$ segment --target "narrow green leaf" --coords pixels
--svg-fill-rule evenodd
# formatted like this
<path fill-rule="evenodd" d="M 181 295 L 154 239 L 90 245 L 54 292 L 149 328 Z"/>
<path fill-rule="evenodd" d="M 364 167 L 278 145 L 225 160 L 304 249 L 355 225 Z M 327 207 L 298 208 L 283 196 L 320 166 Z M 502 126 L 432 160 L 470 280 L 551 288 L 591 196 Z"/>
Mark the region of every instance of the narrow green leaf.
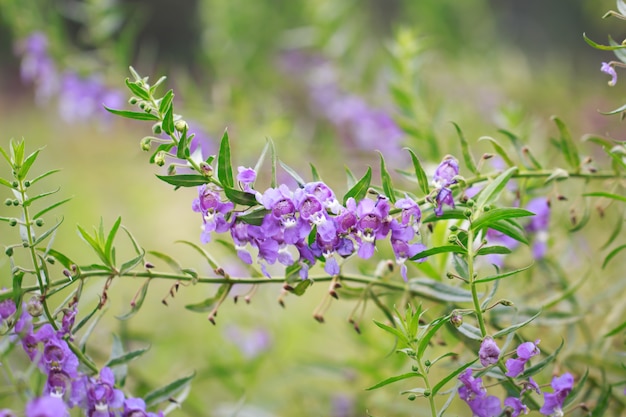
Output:
<path fill-rule="evenodd" d="M 312 179 L 313 182 L 317 182 L 321 181 L 321 177 L 318 172 L 317 168 L 311 163 L 309 164 L 311 169 Z"/>
<path fill-rule="evenodd" d="M 154 94 L 158 88 L 167 78 L 166 76 L 161 76 L 150 88 L 150 94 L 154 95 Z"/>
<path fill-rule="evenodd" d="M 417 351 L 417 357 L 420 358 L 422 357 L 432 338 L 443 325 L 447 323 L 451 316 L 452 315 L 446 315 L 448 316 L 441 317 L 434 320 L 430 323 L 426 331 L 419 340 Z"/>
<path fill-rule="evenodd" d="M 12 183 L 7 180 L 3 179 L 5 178 L 0 178 L 0 184 L 5 186 L 11 189 L 13 189 L 14 188 L 12 184 Z"/>
<path fill-rule="evenodd" d="M 476 202 L 479 209 L 482 209 L 486 205 L 496 200 L 499 196 L 502 191 L 505 187 L 511 177 L 519 170 L 515 166 L 508 169 L 499 175 L 482 190 L 479 195 Z"/>
<path fill-rule="evenodd" d="M 13 165 L 11 159 L 9 155 L 4 148 L 0 147 L 0 152 L 7 162 L 11 168 Z"/>
<path fill-rule="evenodd" d="M 10 145 L 10 149 L 12 158 L 13 166 L 15 167 L 19 167 L 23 164 L 24 160 L 25 144 L 24 140 L 17 141 L 11 140 Z"/>
<path fill-rule="evenodd" d="M 114 240 L 121 223 L 121 217 L 118 217 L 115 222 L 108 234 L 105 244 L 104 248 L 104 252 L 109 260 L 111 261 L 110 264 L 113 265 L 112 253 Z"/>
<path fill-rule="evenodd" d="M 73 266 L 77 265 L 70 259 L 65 255 L 58 251 L 54 249 L 50 248 L 45 250 L 47 256 L 50 256 L 63 265 L 66 269 L 71 270 Z M 38 250 L 42 251 L 45 249 L 41 248 L 38 248 Z"/>
<path fill-rule="evenodd" d="M 484 227 L 490 227 L 490 224 L 500 220 L 531 216 L 536 215 L 533 212 L 519 208 L 495 208 L 485 212 L 484 212 L 475 220 L 471 223 L 471 229 L 475 231 L 483 228 Z"/>
<path fill-rule="evenodd" d="M 344 196 L 342 202 L 344 206 L 350 197 L 354 198 L 357 202 L 361 200 L 365 197 L 367 193 L 371 182 L 371 178 L 372 174 L 371 167 L 368 167 L 367 171 L 361 179 L 357 182 L 354 185 Z"/>
<path fill-rule="evenodd" d="M 588 38 L 585 33 L 583 33 L 583 37 L 586 42 L 591 46 L 597 49 L 608 51 L 614 51 L 614 50 L 626 48 L 626 45 L 620 45 L 612 46 L 602 45 L 595 42 Z"/>
<path fill-rule="evenodd" d="M 119 274 L 124 275 L 143 262 L 145 254 L 144 253 L 140 253 L 135 257 L 125 262 L 120 266 L 120 270 Z"/>
<path fill-rule="evenodd" d="M 421 373 L 417 372 L 410 372 L 404 374 L 388 378 L 366 389 L 368 391 L 380 388 L 382 387 L 398 381 L 410 378 L 419 377 L 423 379 L 425 377 Z"/>
<path fill-rule="evenodd" d="M 607 112 L 599 112 L 600 114 L 607 115 L 612 115 L 626 111 L 626 104 L 623 105 L 611 111 Z"/>
<path fill-rule="evenodd" d="M 468 338 L 472 340 L 475 340 L 482 341 L 483 337 L 483 336 L 479 328 L 464 322 L 457 329 L 459 332 Z"/>
<path fill-rule="evenodd" d="M 456 245 L 448 245 L 442 246 L 432 248 L 421 252 L 410 258 L 413 261 L 429 257 L 430 256 L 442 253 L 458 253 L 465 254 L 468 252 L 463 248 Z"/>
<path fill-rule="evenodd" d="M 151 113 L 120 110 L 111 109 L 106 106 L 103 107 L 111 113 L 123 117 L 137 120 L 152 121 L 159 121 L 159 117 Z"/>
<path fill-rule="evenodd" d="M 490 246 L 484 247 L 478 250 L 476 254 L 478 256 L 482 256 L 492 254 L 508 254 L 512 251 L 508 248 L 503 246 L 499 246 L 495 245 L 497 246 Z"/>
<path fill-rule="evenodd" d="M 183 269 L 181 266 L 175 259 L 168 255 L 157 251 L 148 251 L 149 254 L 158 258 L 167 263 L 170 268 L 175 271 L 179 273 L 183 273 Z"/>
<path fill-rule="evenodd" d="M 100 314 L 97 315 L 95 319 L 91 322 L 85 331 L 79 342 L 78 346 L 81 351 L 84 352 L 88 339 L 95 329 L 98 323 L 103 316 L 106 311 L 106 307 L 105 309 L 100 310 Z"/>
<path fill-rule="evenodd" d="M 557 117 L 553 115 L 552 119 L 556 124 L 560 133 L 560 147 L 565 159 L 568 163 L 574 170 L 578 170 L 580 167 L 580 157 L 578 151 L 569 131 L 564 123 Z"/>
<path fill-rule="evenodd" d="M 107 259 L 102 247 L 97 240 L 88 233 L 79 225 L 76 226 L 82 239 L 86 241 L 94 250 L 102 262 L 107 263 Z"/>
<path fill-rule="evenodd" d="M 472 296 L 471 292 L 462 288 L 449 285 L 442 282 L 427 278 L 415 278 L 409 280 L 409 289 L 416 294 L 429 299 L 454 303 L 459 302 L 472 302 Z"/>
<path fill-rule="evenodd" d="M 534 265 L 534 263 L 531 263 L 531 264 L 525 267 L 511 271 L 499 274 L 489 276 L 479 279 L 475 280 L 476 284 L 489 282 L 502 279 L 508 277 L 515 275 L 528 269 Z"/>
<path fill-rule="evenodd" d="M 60 172 L 60 169 L 56 169 L 48 171 L 47 172 L 38 176 L 30 181 L 31 182 L 31 186 L 36 183 L 42 179 L 46 178 L 46 177 L 55 173 Z"/>
<path fill-rule="evenodd" d="M 428 195 L 430 191 L 428 178 L 425 172 L 419 159 L 415 154 L 410 148 L 404 148 L 410 153 L 414 168 L 417 181 L 419 186 L 421 190 L 424 195 Z"/>
<path fill-rule="evenodd" d="M 393 203 L 396 201 L 394 188 L 393 187 L 391 178 L 386 168 L 384 159 L 383 155 L 379 151 L 380 161 L 381 180 L 384 192 L 388 199 Z"/>
<path fill-rule="evenodd" d="M 578 217 L 575 211 L 571 211 L 570 220 L 573 224 L 573 227 L 568 232 L 575 232 L 584 228 L 591 218 L 591 208 L 588 200 L 585 198 L 583 206 L 583 212 L 582 217 Z"/>
<path fill-rule="evenodd" d="M 302 296 L 311 285 L 312 285 L 313 281 L 308 279 L 304 279 L 306 280 L 300 280 L 298 283 L 291 292 L 292 293 L 298 296 Z"/>
<path fill-rule="evenodd" d="M 345 169 L 347 178 L 346 184 L 347 182 L 347 188 L 349 189 L 353 187 L 357 182 L 356 178 L 351 170 L 346 166 L 345 165 Z"/>
<path fill-rule="evenodd" d="M 230 146 L 229 141 L 228 132 L 229 131 L 225 130 L 222 138 L 219 150 L 218 157 L 218 178 L 223 186 L 233 188 L 234 186 L 234 181 L 232 168 L 231 161 Z"/>
<path fill-rule="evenodd" d="M 72 331 L 73 334 L 77 334 L 78 331 L 87 324 L 92 317 L 100 310 L 100 306 L 98 302 L 96 304 L 92 310 L 75 325 L 73 326 Z"/>
<path fill-rule="evenodd" d="M 12 279 L 12 295 L 13 293 L 12 300 L 16 306 L 21 306 L 22 288 L 22 284 L 24 275 L 24 271 L 18 271 L 13 274 Z"/>
<path fill-rule="evenodd" d="M 136 81 L 142 81 L 143 79 L 134 68 L 135 67 L 129 66 L 129 70 L 131 73 L 131 74 L 135 80 Z"/>
<path fill-rule="evenodd" d="M 487 136 L 483 136 L 478 139 L 478 141 L 480 141 L 484 140 L 489 141 L 492 145 L 495 151 L 504 161 L 509 167 L 515 166 L 516 165 L 509 156 L 507 152 L 504 149 L 497 141 L 497 140 L 491 137 Z"/>
<path fill-rule="evenodd" d="M 128 77 L 125 81 L 126 85 L 133 95 L 140 99 L 145 100 L 150 100 L 150 94 L 140 85 L 136 82 L 131 82 L 129 78 Z"/>
<path fill-rule="evenodd" d="M 622 228 L 624 223 L 624 214 L 623 214 L 619 216 L 618 217 L 616 223 L 614 227 L 610 228 L 610 230 L 612 230 L 611 234 L 607 240 L 600 248 L 602 250 L 606 249 L 608 246 L 612 244 L 617 237 L 621 235 Z"/>
<path fill-rule="evenodd" d="M 161 114 L 165 114 L 168 110 L 168 109 L 172 108 L 172 102 L 174 97 L 174 93 L 172 89 L 170 89 L 161 99 L 159 103 L 159 113 Z"/>
<path fill-rule="evenodd" d="M 283 162 L 279 160 L 279 163 L 284 170 L 297 182 L 298 186 L 302 188 L 306 183 L 306 181 L 293 169 Z"/>
<path fill-rule="evenodd" d="M 400 330 L 396 328 L 383 323 L 376 320 L 373 320 L 374 324 L 380 328 L 393 335 L 397 337 L 399 341 L 400 341 L 404 344 L 408 344 L 408 340 L 406 335 Z"/>
<path fill-rule="evenodd" d="M 527 325 L 537 318 L 541 314 L 541 310 L 534 315 L 528 319 L 520 323 L 515 324 L 508 327 L 499 331 L 494 334 L 493 335 L 494 338 L 498 338 L 514 332 L 523 327 Z"/>
<path fill-rule="evenodd" d="M 445 220 L 453 219 L 466 220 L 467 218 L 464 213 L 464 208 L 456 208 L 450 209 L 445 211 L 440 217 L 435 214 L 429 215 L 422 220 L 423 223 L 435 222 Z"/>
<path fill-rule="evenodd" d="M 189 146 L 194 137 L 194 134 L 188 136 L 187 134 L 188 132 L 186 126 L 180 136 L 176 150 L 176 157 L 179 159 L 184 160 L 190 155 Z"/>
<path fill-rule="evenodd" d="M 445 377 L 435 385 L 432 389 L 431 395 L 435 395 L 450 381 L 455 378 L 464 371 L 476 362 L 478 358 L 470 362 L 461 366 Z"/>
<path fill-rule="evenodd" d="M 229 200 L 234 203 L 247 206 L 254 206 L 259 204 L 254 194 L 238 190 L 233 188 L 227 187 L 223 187 L 223 191 Z"/>
<path fill-rule="evenodd" d="M 149 350 L 150 346 L 125 353 L 124 354 L 112 358 L 107 361 L 104 366 L 113 367 L 125 364 L 141 356 Z"/>
<path fill-rule="evenodd" d="M 461 149 L 466 166 L 474 175 L 479 175 L 479 172 L 474 161 L 473 157 L 470 152 L 469 145 L 460 128 L 456 123 L 452 122 L 455 128 L 460 140 L 461 144 Z"/>
<path fill-rule="evenodd" d="M 71 200 L 72 199 L 71 197 L 53 204 L 42 210 L 36 213 L 32 218 L 32 219 L 36 219 L 40 217 L 46 213 L 54 209 L 55 208 L 60 206 Z"/>
<path fill-rule="evenodd" d="M 30 198 L 28 198 L 21 203 L 25 207 L 29 207 L 33 202 L 38 200 L 40 199 L 56 193 L 60 190 L 60 187 L 52 191 L 42 193 L 34 197 Z"/>
<path fill-rule="evenodd" d="M 217 269 L 219 266 L 217 263 L 203 248 L 192 242 L 184 240 L 179 240 L 175 242 L 177 243 L 181 243 L 189 246 L 198 252 L 207 262 L 213 269 Z"/>
<path fill-rule="evenodd" d="M 156 405 L 162 402 L 167 400 L 181 390 L 190 384 L 192 379 L 195 377 L 195 372 L 189 376 L 179 379 L 163 387 L 157 389 L 147 394 L 144 398 L 146 405 L 148 408 Z"/>
<path fill-rule="evenodd" d="M 518 223 L 511 219 L 501 220 L 491 223 L 488 227 L 492 229 L 502 233 L 522 243 L 528 245 L 529 243 L 524 230 Z"/>
<path fill-rule="evenodd" d="M 267 139 L 265 144 L 255 165 L 253 169 L 257 174 L 259 173 L 264 161 L 267 154 L 270 150 L 272 143 L 270 139 Z"/>
<path fill-rule="evenodd" d="M 611 199 L 619 201 L 626 202 L 626 197 L 621 195 L 609 193 L 607 192 L 593 192 L 589 193 L 584 193 L 583 196 L 596 197 L 602 197 Z"/>
<path fill-rule="evenodd" d="M 56 231 L 56 230 L 62 223 L 64 219 L 62 216 L 61 219 L 53 226 L 42 234 L 33 242 L 33 246 L 37 246 L 49 236 Z"/>
<path fill-rule="evenodd" d="M 260 226 L 262 223 L 265 217 L 271 211 L 264 208 L 260 208 L 252 211 L 246 214 L 238 216 L 237 219 L 249 224 Z"/>
<path fill-rule="evenodd" d="M 625 321 L 619 325 L 604 335 L 603 337 L 610 337 L 615 335 L 621 332 L 625 329 L 626 329 L 626 321 Z"/>
<path fill-rule="evenodd" d="M 612 386 L 610 385 L 603 389 L 599 399 L 598 399 L 592 412 L 590 417 L 600 417 L 605 416 L 605 413 L 610 403 L 610 399 L 612 394 Z"/>
<path fill-rule="evenodd" d="M 24 162 L 21 167 L 17 173 L 17 178 L 21 180 L 22 179 L 24 179 L 27 175 L 31 167 L 35 161 L 41 149 L 39 149 L 29 155 L 24 161 Z"/>
<path fill-rule="evenodd" d="M 201 175 L 187 174 L 181 174 L 179 175 L 156 175 L 156 177 L 165 182 L 177 187 L 196 187 L 208 183 L 209 181 L 207 178 Z"/>
<path fill-rule="evenodd" d="M 215 305 L 215 303 L 221 299 L 221 297 L 225 295 L 225 293 L 229 292 L 233 285 L 234 284 L 229 283 L 225 283 L 220 285 L 216 293 L 213 297 L 208 298 L 203 301 L 199 303 L 186 305 L 185 308 L 191 311 L 196 312 L 205 312 L 211 310 Z"/>
<path fill-rule="evenodd" d="M 137 295 L 131 303 L 131 310 L 121 316 L 117 316 L 117 319 L 122 320 L 126 320 L 132 317 L 139 311 L 142 306 L 145 299 L 148 291 L 148 287 L 152 279 L 149 278 L 144 281 Z"/>
<path fill-rule="evenodd" d="M 623 244 L 612 250 L 605 258 L 602 265 L 602 269 L 604 269 L 613 258 L 620 252 L 625 249 L 626 249 L 626 244 Z"/>
<path fill-rule="evenodd" d="M 170 105 L 167 107 L 165 112 L 162 117 L 163 117 L 161 124 L 163 132 L 164 132 L 171 136 L 174 135 L 175 128 L 174 123 L 173 106 L 170 101 Z M 185 143 L 178 143 L 178 150 L 177 155 L 183 155 L 184 155 Z M 182 157 L 178 156 L 178 157 L 182 159 Z"/>
<path fill-rule="evenodd" d="M 270 185 L 273 189 L 277 187 L 277 157 L 275 147 L 273 142 L 271 138 L 267 138 L 268 141 L 270 145 L 270 149 L 271 171 L 271 176 Z"/>

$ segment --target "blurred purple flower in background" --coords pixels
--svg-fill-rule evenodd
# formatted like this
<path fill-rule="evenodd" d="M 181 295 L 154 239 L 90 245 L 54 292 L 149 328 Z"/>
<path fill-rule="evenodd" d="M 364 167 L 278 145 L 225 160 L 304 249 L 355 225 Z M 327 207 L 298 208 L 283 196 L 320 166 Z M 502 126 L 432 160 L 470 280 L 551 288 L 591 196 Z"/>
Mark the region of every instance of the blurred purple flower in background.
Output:
<path fill-rule="evenodd" d="M 244 357 L 249 360 L 258 356 L 269 349 L 273 343 L 270 334 L 266 329 L 259 327 L 249 330 L 244 330 L 240 327 L 235 325 L 230 325 L 225 328 L 224 333 L 225 338 L 231 341 L 237 346 Z"/>
<path fill-rule="evenodd" d="M 534 239 L 532 245 L 532 252 L 535 259 L 540 259 L 544 257 L 547 251 L 548 231 L 550 216 L 550 208 L 548 201 L 545 197 L 540 197 L 530 200 L 526 206 L 526 209 L 536 214 L 530 218 L 530 222 L 525 226 L 526 231 L 534 235 Z"/>
<path fill-rule="evenodd" d="M 37 104 L 42 105 L 52 98 L 58 91 L 59 85 L 59 77 L 54 63 L 48 53 L 48 41 L 44 33 L 40 32 L 35 32 L 17 43 L 15 49 L 15 53 L 21 57 L 20 75 L 23 83 L 28 84 L 33 84 L 35 87 L 35 95 Z"/>

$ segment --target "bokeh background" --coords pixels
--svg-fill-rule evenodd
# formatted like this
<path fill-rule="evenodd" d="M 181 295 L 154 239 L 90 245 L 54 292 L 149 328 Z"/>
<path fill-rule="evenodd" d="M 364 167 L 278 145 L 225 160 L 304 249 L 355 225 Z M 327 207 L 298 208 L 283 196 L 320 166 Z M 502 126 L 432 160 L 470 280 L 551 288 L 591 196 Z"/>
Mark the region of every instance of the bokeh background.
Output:
<path fill-rule="evenodd" d="M 215 152 L 226 127 L 231 138 L 235 165 L 254 166 L 267 138 L 274 140 L 280 159 L 310 180 L 309 162 L 315 164 L 323 179 L 341 193 L 346 191 L 346 167 L 360 177 L 369 165 L 376 167 L 380 149 L 391 169 L 409 169 L 409 159 L 401 147 L 409 146 L 432 165 L 447 153 L 458 154 L 458 140 L 450 120 L 458 123 L 478 155 L 491 149 L 476 139 L 505 129 L 528 141 L 540 157 L 558 157 L 548 143 L 557 132 L 549 116 L 556 115 L 566 122 L 576 140 L 588 132 L 623 141 L 623 126 L 618 117 L 605 117 L 597 111 L 618 108 L 623 98 L 621 82 L 611 88 L 598 68 L 613 54 L 592 49 L 583 41 L 582 33 L 603 44 L 609 33 L 620 42 L 626 31 L 617 19 L 600 19 L 615 3 L 609 0 L 516 1 L 512 0 L 298 0 L 150 0 L 20 1 L 0 0 L 0 145 L 7 147 L 10 138 L 25 138 L 31 150 L 44 146 L 36 171 L 61 168 L 41 189 L 60 187 L 59 198 L 73 197 L 72 202 L 53 212 L 48 225 L 63 215 L 64 223 L 55 236 L 54 247 L 87 265 L 96 259 L 75 231 L 77 224 L 89 229 L 101 221 L 110 226 L 119 215 L 144 248 L 167 253 L 206 276 L 214 273 L 193 253 L 175 240 L 199 241 L 201 218 L 190 210 L 195 189 L 174 190 L 154 177 L 166 170 L 147 163 L 148 155 L 140 150 L 139 139 L 151 133 L 149 125 L 108 116 L 99 108 L 103 95 L 69 95 L 67 79 L 60 76 L 58 92 L 42 98 L 41 85 L 24 80 L 24 40 L 38 31 L 47 38 L 47 52 L 59 74 L 76 76 L 127 109 L 124 81 L 130 64 L 153 81 L 166 74 L 165 88 L 175 88 L 176 111 L 184 116 L 207 152 Z M 183 307 L 213 294 L 214 287 L 183 287 L 163 305 L 171 283 L 153 283 L 143 309 L 129 322 L 115 319 L 126 311 L 141 282 L 117 279 L 110 290 L 108 309 L 91 338 L 89 352 L 96 361 L 105 362 L 115 332 L 129 349 L 151 345 L 151 352 L 130 364 L 127 389 L 137 395 L 195 372 L 191 393 L 172 416 L 329 416 L 340 417 L 421 415 L 426 403 L 406 401 L 395 385 L 367 393 L 364 389 L 389 376 L 407 371 L 407 363 L 393 352 L 393 341 L 370 322 L 385 318 L 372 306 L 365 312 L 359 336 L 346 321 L 355 301 L 333 302 L 322 325 L 311 318 L 326 289 L 316 285 L 302 297 L 288 296 L 285 310 L 278 305 L 279 288 L 261 288 L 249 304 L 226 302 L 215 325 Z M 206 246 L 234 277 L 247 273 L 217 242 Z M 591 261 L 597 244 L 586 236 L 577 247 L 580 262 Z M 86 305 L 95 303 L 104 283 L 94 280 L 83 297 Z M 0 243 L 6 245 L 19 239 L 16 232 L 0 224 Z M 0 258 L 0 286 L 9 286 L 8 259 Z M 567 224 L 569 205 L 556 205 L 556 223 Z M 569 244 L 554 238 L 553 259 Z M 0 406 L 18 403 L 11 395 L 0 397 Z M 267 186 L 269 166 L 259 180 L 261 191 Z M 121 238 L 119 256 L 131 246 Z M 74 83 L 86 94 L 87 84 Z M 376 261 L 362 267 L 375 269 Z M 10 210 L 2 205 L 0 216 Z"/>

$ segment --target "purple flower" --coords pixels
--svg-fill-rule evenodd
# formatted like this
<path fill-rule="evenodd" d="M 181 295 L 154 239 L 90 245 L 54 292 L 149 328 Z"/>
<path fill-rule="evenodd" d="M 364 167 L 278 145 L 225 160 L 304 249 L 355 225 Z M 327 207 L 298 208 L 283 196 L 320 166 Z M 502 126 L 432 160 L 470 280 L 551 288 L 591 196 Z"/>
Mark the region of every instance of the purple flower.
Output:
<path fill-rule="evenodd" d="M 253 359 L 270 348 L 272 341 L 268 332 L 264 329 L 259 327 L 252 330 L 246 331 L 243 330 L 239 327 L 232 325 L 226 328 L 224 332 L 225 336 L 235 344 L 240 350 L 243 355 L 246 359 Z"/>
<path fill-rule="evenodd" d="M 251 185 L 255 182 L 256 178 L 256 172 L 251 168 L 247 168 L 239 165 L 238 170 L 237 180 L 242 184 L 243 191 L 251 193 L 253 192 Z"/>
<path fill-rule="evenodd" d="M 468 404 L 474 415 L 478 417 L 491 417 L 498 416 L 501 412 L 501 407 L 500 400 L 494 396 L 488 396 L 486 391 L 482 384 L 482 378 L 474 378 L 472 375 L 472 370 L 468 368 L 459 377 L 459 381 L 464 384 L 458 389 L 459 397 Z"/>
<path fill-rule="evenodd" d="M 551 385 L 554 390 L 553 393 L 544 392 L 544 403 L 540 410 L 540 413 L 551 416 L 554 415 L 563 415 L 562 411 L 563 403 L 573 388 L 574 380 L 573 376 L 569 373 L 566 373 L 559 377 L 553 377 Z"/>
<path fill-rule="evenodd" d="M 602 62 L 601 67 L 601 72 L 605 73 L 611 76 L 611 80 L 608 83 L 609 86 L 613 86 L 616 85 L 617 79 L 617 74 L 615 69 L 611 64 L 606 62 Z"/>
<path fill-rule="evenodd" d="M 146 405 L 144 400 L 140 398 L 129 398 L 124 401 L 124 407 L 122 417 L 163 417 L 163 412 L 161 411 L 157 414 L 150 412 L 146 412 L 145 409 Z"/>
<path fill-rule="evenodd" d="M 0 318 L 4 320 L 5 320 L 12 316 L 16 311 L 16 306 L 12 299 L 7 299 L 1 302 L 0 303 Z M 1 324 L 2 320 L 0 320 Z"/>
<path fill-rule="evenodd" d="M 437 188 L 446 188 L 453 184 L 457 182 L 454 177 L 459 174 L 459 166 L 457 160 L 454 158 L 449 156 L 442 161 L 438 167 L 437 167 L 433 176 L 433 185 Z"/>
<path fill-rule="evenodd" d="M 519 398 L 513 397 L 509 397 L 504 400 L 505 407 L 509 407 L 512 411 L 510 415 L 512 417 L 518 417 L 521 413 L 528 414 L 529 411 L 527 406 L 525 406 Z"/>
<path fill-rule="evenodd" d="M 506 364 L 507 371 L 505 375 L 514 378 L 523 372 L 524 367 L 526 363 L 532 357 L 540 353 L 538 346 L 539 340 L 534 341 L 536 342 L 525 342 L 519 345 L 517 349 L 517 359 L 507 359 Z"/>
<path fill-rule="evenodd" d="M 114 374 L 110 368 L 106 367 L 101 369 L 99 379 L 89 378 L 86 383 L 86 395 L 85 399 L 86 403 L 83 407 L 87 410 L 88 417 L 114 417 L 115 415 L 112 409 L 118 409 L 122 407 L 124 402 L 124 395 L 122 391 L 114 388 Z"/>
<path fill-rule="evenodd" d="M 541 197 L 530 200 L 525 208 L 535 214 L 525 228 L 530 233 L 534 233 L 534 239 L 532 249 L 533 254 L 536 259 L 540 259 L 544 257 L 547 250 L 548 231 L 550 216 L 550 208 L 546 199 Z"/>
<path fill-rule="evenodd" d="M 358 205 L 356 211 L 358 218 L 357 228 L 360 245 L 358 251 L 358 256 L 364 259 L 369 259 L 374 253 L 376 239 L 384 238 L 388 233 L 390 226 L 390 220 L 388 216 L 390 210 L 390 206 L 388 200 L 382 196 L 376 201 L 365 199 L 361 200 Z"/>
<path fill-rule="evenodd" d="M 418 243 L 409 243 L 415 235 L 415 231 L 408 223 L 404 225 L 398 223 L 396 219 L 393 219 L 390 226 L 391 230 L 391 243 L 394 254 L 396 257 L 396 263 L 401 266 L 401 274 L 405 282 L 408 282 L 406 261 L 422 251 L 426 249 L 425 245 Z M 423 262 L 427 259 L 423 258 L 417 262 Z"/>
<path fill-rule="evenodd" d="M 492 337 L 487 336 L 483 340 L 479 352 L 479 356 L 481 364 L 485 367 L 497 363 L 500 355 L 500 350 L 495 341 Z"/>
<path fill-rule="evenodd" d="M 17 44 L 16 51 L 22 57 L 20 69 L 20 74 L 22 82 L 35 85 L 35 95 L 37 103 L 42 105 L 57 93 L 59 86 L 58 75 L 54 64 L 48 53 L 48 41 L 44 33 L 40 32 L 34 32 Z"/>
<path fill-rule="evenodd" d="M 434 209 L 434 211 L 437 216 L 441 216 L 443 213 L 443 205 L 445 204 L 453 208 L 455 207 L 454 199 L 452 192 L 449 188 L 441 188 L 438 192 L 435 198 L 436 206 Z"/>
<path fill-rule="evenodd" d="M 32 400 L 26 405 L 25 412 L 25 417 L 61 417 L 70 416 L 67 407 L 63 401 L 59 398 L 51 396 L 43 396 Z"/>
<path fill-rule="evenodd" d="M 211 232 L 215 231 L 220 232 L 224 232 L 229 229 L 229 225 L 225 219 L 225 215 L 234 208 L 233 202 L 221 202 L 220 195 L 216 190 L 205 184 L 198 188 L 198 198 L 193 201 L 192 206 L 192 210 L 201 213 L 203 217 L 203 231 L 201 235 L 201 242 L 207 244 L 211 239 Z"/>
<path fill-rule="evenodd" d="M 123 96 L 120 92 L 113 90 L 109 90 L 101 80 L 96 76 L 90 76 L 86 78 L 81 77 L 72 72 L 68 72 L 63 75 L 62 86 L 59 96 L 59 112 L 62 119 L 68 123 L 86 120 L 96 117 L 108 117 L 108 112 L 102 107 L 103 103 L 106 107 L 119 108 L 123 105 Z"/>

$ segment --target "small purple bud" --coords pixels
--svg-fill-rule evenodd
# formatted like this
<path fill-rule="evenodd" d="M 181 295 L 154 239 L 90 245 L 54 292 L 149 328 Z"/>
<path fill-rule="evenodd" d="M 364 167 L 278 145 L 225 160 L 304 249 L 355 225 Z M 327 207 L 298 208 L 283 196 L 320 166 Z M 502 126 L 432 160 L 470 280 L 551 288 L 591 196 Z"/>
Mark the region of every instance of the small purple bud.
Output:
<path fill-rule="evenodd" d="M 479 351 L 479 356 L 481 364 L 485 367 L 497 363 L 500 355 L 500 350 L 495 341 L 492 337 L 488 336 L 484 338 Z"/>
<path fill-rule="evenodd" d="M 606 62 L 602 62 L 601 67 L 601 72 L 605 73 L 611 76 L 611 80 L 608 83 L 609 86 L 613 86 L 616 85 L 617 79 L 617 74 L 613 66 Z"/>

